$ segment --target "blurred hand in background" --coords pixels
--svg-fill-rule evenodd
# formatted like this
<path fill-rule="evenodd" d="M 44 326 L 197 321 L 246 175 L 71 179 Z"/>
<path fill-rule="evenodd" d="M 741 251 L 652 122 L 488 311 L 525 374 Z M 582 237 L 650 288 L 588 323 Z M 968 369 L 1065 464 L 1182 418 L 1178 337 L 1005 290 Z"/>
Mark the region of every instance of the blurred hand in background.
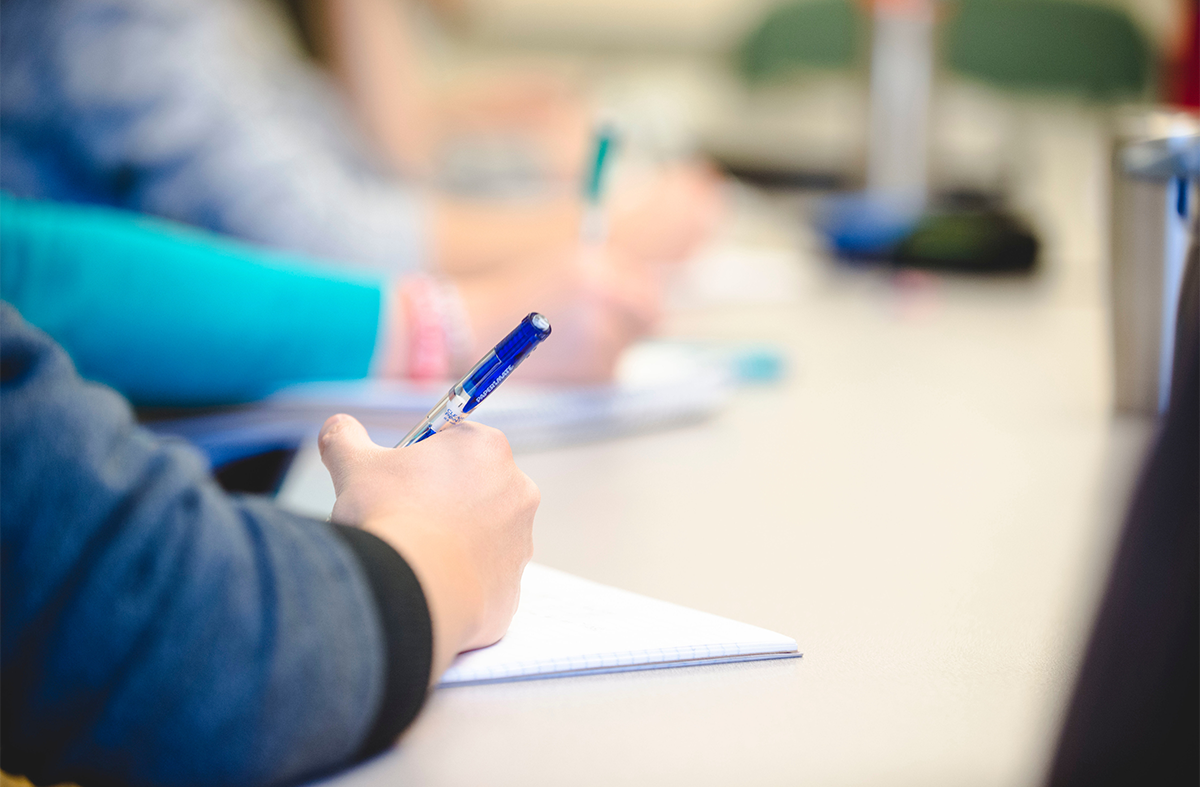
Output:
<path fill-rule="evenodd" d="M 591 154 L 594 114 L 582 92 L 560 77 L 534 70 L 514 71 L 461 82 L 444 90 L 427 74 L 406 6 L 397 0 L 318 0 L 316 18 L 323 55 L 368 135 L 379 145 L 398 172 L 438 182 L 438 168 L 446 149 L 454 145 L 488 147 L 487 139 L 518 140 L 540 166 L 540 176 L 565 196 L 521 199 L 470 198 L 441 194 L 436 198 L 434 240 L 436 265 L 451 275 L 475 273 L 491 267 L 524 266 L 527 260 L 576 242 L 583 210 L 578 191 Z M 675 164 L 647 174 L 634 183 L 617 183 L 607 202 L 613 244 L 632 260 L 675 263 L 687 258 L 712 231 L 722 211 L 717 174 L 709 168 L 692 164 Z"/>
<path fill-rule="evenodd" d="M 602 382 L 611 378 L 622 351 L 633 342 L 651 332 L 659 317 L 662 299 L 659 272 L 613 250 L 591 249 L 582 251 L 574 246 L 552 253 L 520 270 L 494 271 L 455 279 L 471 325 L 475 345 L 470 358 L 480 357 L 530 311 L 540 311 L 552 322 L 554 339 L 524 361 L 518 373 L 522 379 L 582 384 Z"/>

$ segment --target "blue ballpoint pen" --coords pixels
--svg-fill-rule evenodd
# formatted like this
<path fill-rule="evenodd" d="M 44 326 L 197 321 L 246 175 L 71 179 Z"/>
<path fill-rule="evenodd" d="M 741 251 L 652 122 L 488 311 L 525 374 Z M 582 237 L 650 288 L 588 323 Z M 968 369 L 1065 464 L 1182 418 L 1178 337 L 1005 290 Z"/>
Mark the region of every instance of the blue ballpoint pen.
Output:
<path fill-rule="evenodd" d="M 490 395 L 535 348 L 551 334 L 551 327 L 547 319 L 535 311 L 526 316 L 521 323 L 480 360 L 438 403 L 428 414 L 396 447 L 405 447 L 421 441 L 446 428 L 454 425 L 465 419 L 486 397 Z"/>

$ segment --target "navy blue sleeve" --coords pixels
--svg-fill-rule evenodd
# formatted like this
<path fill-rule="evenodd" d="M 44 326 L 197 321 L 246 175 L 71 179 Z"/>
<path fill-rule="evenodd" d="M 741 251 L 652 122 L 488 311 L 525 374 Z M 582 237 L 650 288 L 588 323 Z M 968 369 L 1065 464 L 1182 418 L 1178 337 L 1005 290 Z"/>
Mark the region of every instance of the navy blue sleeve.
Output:
<path fill-rule="evenodd" d="M 182 444 L 164 443 L 133 423 L 127 403 L 109 389 L 80 380 L 63 351 L 0 303 L 0 591 L 0 690 L 3 694 L 0 765 L 37 783 L 254 785 L 285 783 L 327 772 L 390 743 L 421 706 L 429 676 L 432 631 L 424 598 L 411 570 L 399 555 L 376 538 L 284 513 L 264 500 L 229 497 L 212 482 L 201 456 Z"/>

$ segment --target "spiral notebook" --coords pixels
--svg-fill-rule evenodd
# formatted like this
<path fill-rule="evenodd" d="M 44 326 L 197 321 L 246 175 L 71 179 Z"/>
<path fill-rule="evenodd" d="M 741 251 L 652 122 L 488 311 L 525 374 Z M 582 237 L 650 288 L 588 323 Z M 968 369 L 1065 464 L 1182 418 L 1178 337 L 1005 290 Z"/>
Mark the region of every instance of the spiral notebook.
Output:
<path fill-rule="evenodd" d="M 794 639 L 768 630 L 589 581 L 545 566 L 530 563 L 523 577 L 521 602 L 507 635 L 495 645 L 460 655 L 442 677 L 439 686 L 446 687 L 698 665 L 801 657 Z"/>

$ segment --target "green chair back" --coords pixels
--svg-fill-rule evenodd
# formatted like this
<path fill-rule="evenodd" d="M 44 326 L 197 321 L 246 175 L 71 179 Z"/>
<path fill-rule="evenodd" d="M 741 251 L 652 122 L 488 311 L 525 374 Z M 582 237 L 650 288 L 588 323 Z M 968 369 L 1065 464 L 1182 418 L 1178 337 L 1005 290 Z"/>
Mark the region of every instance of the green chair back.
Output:
<path fill-rule="evenodd" d="M 947 5 L 948 16 L 942 33 L 943 62 L 954 71 L 1003 87 L 1020 90 L 1069 93 L 1096 100 L 1113 100 L 1145 95 L 1150 85 L 1154 61 L 1150 46 L 1126 13 L 1114 8 L 1065 0 L 958 0 Z"/>
<path fill-rule="evenodd" d="M 856 3 L 851 0 L 799 0 L 775 8 L 752 31 L 737 51 L 738 72 L 749 82 L 760 82 L 789 75 L 804 68 L 836 69 L 848 68 L 855 64 L 858 56 L 858 45 L 864 25 Z"/>

